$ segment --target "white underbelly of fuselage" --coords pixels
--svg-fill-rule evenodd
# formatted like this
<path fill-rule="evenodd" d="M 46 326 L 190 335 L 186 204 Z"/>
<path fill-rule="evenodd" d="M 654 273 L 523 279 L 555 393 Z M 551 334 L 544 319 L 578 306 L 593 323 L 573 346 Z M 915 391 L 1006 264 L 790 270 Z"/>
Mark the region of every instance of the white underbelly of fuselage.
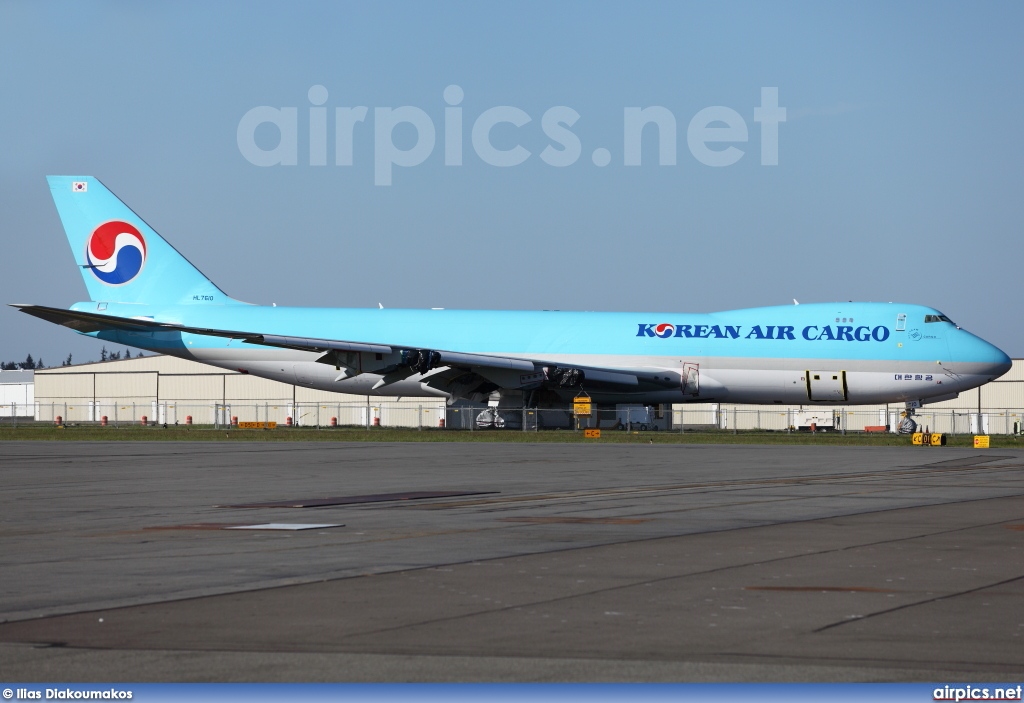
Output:
<path fill-rule="evenodd" d="M 652 403 L 721 402 L 763 404 L 862 404 L 895 403 L 953 394 L 981 385 L 987 379 L 960 364 L 955 373 L 952 365 L 936 366 L 935 362 L 898 362 L 810 359 L 698 358 L 690 362 L 698 367 L 697 393 L 684 392 L 682 386 L 637 390 L 631 388 L 587 390 L 596 402 L 635 402 Z M 348 378 L 333 366 L 316 362 L 317 353 L 277 349 L 216 349 L 189 349 L 191 357 L 203 363 L 303 387 L 348 394 L 411 397 L 448 397 L 446 392 L 422 383 L 424 377 L 418 373 L 378 388 L 381 375 L 367 372 Z M 557 364 L 606 368 L 660 370 L 679 373 L 682 365 L 678 360 L 659 357 L 581 357 L 555 358 Z M 563 389 L 567 399 L 578 389 Z"/>

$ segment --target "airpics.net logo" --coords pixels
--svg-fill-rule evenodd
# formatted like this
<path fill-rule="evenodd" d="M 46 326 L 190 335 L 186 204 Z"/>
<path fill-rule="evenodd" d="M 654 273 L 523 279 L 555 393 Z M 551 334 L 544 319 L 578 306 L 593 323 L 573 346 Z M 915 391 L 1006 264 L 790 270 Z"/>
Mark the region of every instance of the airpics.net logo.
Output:
<path fill-rule="evenodd" d="M 425 163 L 438 145 L 438 129 L 428 112 L 416 106 L 374 107 L 358 106 L 327 108 L 328 90 L 320 84 L 308 88 L 309 105 L 301 117 L 299 107 L 257 106 L 244 113 L 237 126 L 237 143 L 240 153 L 251 164 L 262 167 L 299 165 L 300 128 L 308 128 L 308 166 L 328 166 L 328 133 L 334 133 L 333 166 L 353 166 L 357 133 L 372 128 L 375 185 L 388 186 L 393 182 L 395 167 L 410 168 Z M 518 107 L 506 105 L 491 107 L 472 117 L 463 114 L 464 90 L 456 84 L 443 90 L 444 112 L 441 140 L 446 168 L 463 166 L 467 128 L 473 153 L 484 164 L 501 168 L 519 166 L 535 156 L 514 138 L 510 147 L 506 137 L 497 147 L 491 135 L 500 124 L 504 136 L 528 128 L 534 117 Z M 749 125 L 741 113 L 726 106 L 709 106 L 695 113 L 684 129 L 688 152 L 702 165 L 719 168 L 736 164 L 747 153 L 739 146 L 749 142 Z M 676 166 L 678 129 L 676 116 L 664 106 L 624 107 L 622 118 L 622 166 L 642 166 L 643 138 L 656 139 L 659 166 Z M 536 156 L 549 167 L 562 168 L 576 164 L 585 152 L 580 137 L 571 129 L 582 116 L 573 108 L 562 105 L 548 108 L 540 118 L 540 129 L 549 142 Z M 774 166 L 779 164 L 779 124 L 786 121 L 786 109 L 778 105 L 778 87 L 762 87 L 760 105 L 753 108 L 753 122 L 759 126 L 761 166 Z M 590 159 L 596 167 L 606 167 L 613 162 L 613 151 L 603 146 L 592 149 Z M 415 140 L 407 149 L 395 143 L 396 130 L 415 131 Z M 270 148 L 257 137 L 257 131 L 264 133 L 276 131 L 276 145 Z"/>

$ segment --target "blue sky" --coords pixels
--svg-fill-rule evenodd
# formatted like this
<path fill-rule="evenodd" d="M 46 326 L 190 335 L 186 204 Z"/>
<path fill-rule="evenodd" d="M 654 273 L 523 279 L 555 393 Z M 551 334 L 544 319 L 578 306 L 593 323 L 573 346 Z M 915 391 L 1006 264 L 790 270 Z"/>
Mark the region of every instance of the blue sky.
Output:
<path fill-rule="evenodd" d="M 249 302 L 301 305 L 698 312 L 800 302 L 847 300 L 903 301 L 931 305 L 1015 356 L 1024 356 L 1024 328 L 1020 323 L 1024 140 L 1019 124 L 1024 111 L 1024 7 L 1018 3 L 663 3 L 632 7 L 608 3 L 148 3 L 80 2 L 0 3 L 0 301 L 68 306 L 87 297 L 44 181 L 45 174 L 96 175 L 229 294 Z M 436 128 L 436 145 L 421 165 L 394 168 L 391 186 L 375 185 L 375 109 L 405 106 L 421 109 Z M 71 352 L 77 362 L 97 358 L 100 344 L 6 308 L 0 311 L 0 360 L 42 356 L 51 366 Z M 297 165 L 260 167 L 247 160 L 238 146 L 238 126 L 246 112 L 260 106 L 297 108 Z M 702 110 L 717 105 L 736 111 L 749 131 L 739 161 L 723 168 L 704 165 L 688 149 L 688 124 Z M 676 164 L 659 166 L 656 129 L 644 130 L 641 166 L 624 166 L 624 109 L 651 106 L 666 108 L 677 120 Z M 531 155 L 520 165 L 504 168 L 488 165 L 474 151 L 470 132 L 479 115 L 496 106 L 516 106 L 531 118 L 521 127 L 499 123 L 489 134 L 495 149 L 523 146 Z M 560 105 L 574 109 L 581 156 L 569 166 L 551 167 L 539 155 L 551 141 L 541 124 L 546 110 Z M 753 117 L 764 87 L 775 87 L 788 119 L 779 125 L 778 166 L 761 165 L 761 129 Z M 455 84 L 463 89 L 463 165 L 445 166 L 445 87 Z M 327 166 L 309 165 L 309 89 L 320 84 L 327 90 Z M 334 110 L 365 105 L 369 116 L 353 130 L 353 165 L 334 164 Z M 418 133 L 401 124 L 391 134 L 396 149 L 412 148 Z M 252 134 L 261 149 L 276 145 L 277 128 L 265 123 Z M 599 168 L 591 158 L 595 148 L 608 149 L 611 163 Z"/>

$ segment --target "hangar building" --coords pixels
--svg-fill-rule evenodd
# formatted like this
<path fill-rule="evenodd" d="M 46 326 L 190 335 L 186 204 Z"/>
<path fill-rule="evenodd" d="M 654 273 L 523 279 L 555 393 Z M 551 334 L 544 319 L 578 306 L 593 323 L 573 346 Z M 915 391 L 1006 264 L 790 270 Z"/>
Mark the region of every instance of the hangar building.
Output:
<path fill-rule="evenodd" d="M 0 375 L 0 417 L 30 417 L 34 415 L 34 370 L 1 370 Z"/>
<path fill-rule="evenodd" d="M 240 422 L 271 421 L 284 425 L 290 417 L 295 425 L 330 426 L 332 417 L 340 425 L 372 425 L 416 427 L 436 427 L 445 414 L 445 400 L 384 398 L 327 392 L 296 386 L 169 356 L 158 355 L 38 370 L 35 375 L 36 420 L 52 421 L 59 416 L 66 422 L 100 422 L 105 415 L 109 424 L 141 422 L 142 417 L 159 424 L 226 424 L 236 417 Z"/>

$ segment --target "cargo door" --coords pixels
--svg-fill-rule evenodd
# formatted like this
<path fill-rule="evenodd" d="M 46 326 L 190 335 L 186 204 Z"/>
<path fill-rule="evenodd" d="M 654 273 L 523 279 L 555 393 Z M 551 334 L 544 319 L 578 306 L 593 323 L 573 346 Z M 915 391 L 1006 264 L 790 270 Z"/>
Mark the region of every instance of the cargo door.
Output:
<path fill-rule="evenodd" d="M 808 400 L 818 402 L 846 402 L 847 396 L 846 371 L 824 371 L 808 370 L 805 377 L 807 386 Z"/>
<path fill-rule="evenodd" d="M 684 395 L 699 396 L 699 365 L 694 363 L 684 363 L 682 374 L 682 390 Z"/>

